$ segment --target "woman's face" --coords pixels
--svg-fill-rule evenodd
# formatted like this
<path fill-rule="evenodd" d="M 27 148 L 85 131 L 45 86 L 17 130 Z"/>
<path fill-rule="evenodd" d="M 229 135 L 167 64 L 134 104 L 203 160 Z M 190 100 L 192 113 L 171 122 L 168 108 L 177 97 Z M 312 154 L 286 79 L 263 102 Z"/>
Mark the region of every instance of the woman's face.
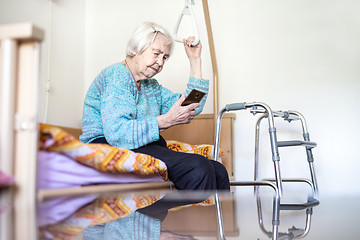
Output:
<path fill-rule="evenodd" d="M 143 79 L 151 78 L 152 77 L 161 71 L 166 60 L 169 56 L 170 52 L 170 46 L 168 38 L 162 34 L 158 32 L 156 35 L 154 40 L 152 44 L 146 48 L 142 54 L 133 56 L 136 63 L 136 75 Z"/>

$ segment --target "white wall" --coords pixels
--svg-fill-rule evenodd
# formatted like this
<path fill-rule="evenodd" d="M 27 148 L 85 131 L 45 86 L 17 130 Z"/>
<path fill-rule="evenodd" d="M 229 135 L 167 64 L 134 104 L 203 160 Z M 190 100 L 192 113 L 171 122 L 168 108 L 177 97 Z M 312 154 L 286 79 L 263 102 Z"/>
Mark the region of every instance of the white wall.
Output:
<path fill-rule="evenodd" d="M 359 157 L 360 133 L 358 108 L 360 100 L 360 74 L 359 70 L 360 56 L 360 34 L 359 30 L 360 16 L 357 11 L 360 6 L 360 2 L 354 0 L 340 1 L 290 1 L 286 0 L 268 1 L 263 0 L 239 1 L 211 1 L 212 19 L 220 73 L 220 106 L 230 102 L 245 101 L 262 101 L 268 104 L 274 109 L 293 109 L 302 112 L 307 120 L 311 138 L 318 143 L 318 147 L 314 149 L 314 153 L 321 193 L 360 193 L 360 188 L 356 184 L 360 179 L 358 172 L 360 168 Z M 253 155 L 252 146 L 254 118 L 247 113 L 238 113 L 234 131 L 235 143 L 235 157 L 240 160 L 235 165 L 239 177 L 248 177 L 248 169 L 253 166 L 249 162 Z M 296 163 L 305 158 L 299 153 L 293 154 L 281 149 L 282 169 L 283 175 L 297 175 L 304 169 Z M 271 170 L 271 160 L 266 168 Z M 268 151 L 261 156 L 270 156 Z M 224 24 L 230 25 L 225 29 Z M 288 132 L 286 136 L 293 136 Z"/>
<path fill-rule="evenodd" d="M 45 122 L 68 126 L 81 126 L 82 106 L 84 95 L 83 85 L 84 81 L 84 15 L 85 11 L 84 4 L 84 0 L 78 0 L 74 1 L 64 0 L 0 0 L 0 24 L 16 23 L 21 22 L 31 22 L 43 29 L 45 32 L 45 38 L 42 44 L 41 51 L 41 80 L 40 85 L 41 89 L 40 104 L 41 112 L 39 118 L 41 122 Z M 49 87 L 48 108 L 46 102 L 47 82 L 49 78 L 50 83 Z"/>
<path fill-rule="evenodd" d="M 260 101 L 266 103 L 276 110 L 298 110 L 306 117 L 311 139 L 319 144 L 314 150 L 315 162 L 321 194 L 360 194 L 359 177 L 360 163 L 359 159 L 360 133 L 358 108 L 360 100 L 360 30 L 359 0 L 320 0 L 316 1 L 304 0 L 300 1 L 290 0 L 209 0 L 219 72 L 219 88 L 220 108 L 228 103 Z M 183 6 L 183 0 L 126 1 L 122 0 L 54 0 L 52 12 L 51 85 L 48 116 L 48 122 L 77 127 L 81 126 L 81 112 L 84 95 L 90 83 L 103 67 L 123 59 L 125 46 L 129 35 L 137 25 L 146 20 L 155 21 L 172 31 L 179 12 Z M 43 47 L 42 102 L 42 116 L 44 111 L 47 51 L 49 35 L 48 16 L 48 0 L 23 0 L 7 1 L 1 0 L 0 23 L 16 21 L 33 21 L 48 32 Z M 234 150 L 236 179 L 251 179 L 253 151 L 255 117 L 246 111 L 236 113 L 237 118 L 234 123 Z M 188 74 L 187 60 L 180 44 L 176 44 L 174 55 L 166 64 L 165 68 L 158 78 L 163 85 L 174 91 L 183 91 Z M 280 149 L 282 176 L 303 176 L 307 171 L 303 149 Z M 212 79 L 211 66 L 203 17 L 201 1 L 195 0 L 195 7 L 203 45 L 203 59 L 204 77 Z M 261 174 L 267 176 L 272 173 L 272 165 L 265 124 L 263 124 L 262 149 L 261 156 L 265 157 Z M 288 138 L 301 137 L 292 126 L 299 127 L 297 123 L 291 124 L 279 122 L 279 141 Z M 212 113 L 212 96 L 210 96 L 204 112 Z"/>
<path fill-rule="evenodd" d="M 83 85 L 85 72 L 84 56 L 85 10 L 85 4 L 84 0 L 68 1 L 70 0 L 53 0 L 52 7 L 52 17 L 50 66 L 50 89 L 48 113 L 47 121 L 50 123 L 68 126 L 81 126 L 82 109 L 82 105 L 84 97 Z"/>

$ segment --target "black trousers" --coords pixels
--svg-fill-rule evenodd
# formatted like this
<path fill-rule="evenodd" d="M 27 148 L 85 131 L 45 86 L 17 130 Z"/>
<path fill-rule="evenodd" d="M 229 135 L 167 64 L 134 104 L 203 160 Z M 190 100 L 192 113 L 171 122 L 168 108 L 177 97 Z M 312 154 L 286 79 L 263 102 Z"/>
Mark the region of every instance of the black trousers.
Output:
<path fill-rule="evenodd" d="M 230 190 L 229 176 L 225 167 L 220 163 L 213 160 L 210 160 L 203 156 L 197 154 L 178 152 L 168 149 L 164 138 L 161 135 L 159 140 L 136 149 L 132 149 L 132 151 L 149 155 L 162 160 L 166 165 L 168 169 L 168 175 L 170 180 L 178 190 Z M 93 143 L 103 143 L 108 144 L 105 138 L 94 139 Z"/>

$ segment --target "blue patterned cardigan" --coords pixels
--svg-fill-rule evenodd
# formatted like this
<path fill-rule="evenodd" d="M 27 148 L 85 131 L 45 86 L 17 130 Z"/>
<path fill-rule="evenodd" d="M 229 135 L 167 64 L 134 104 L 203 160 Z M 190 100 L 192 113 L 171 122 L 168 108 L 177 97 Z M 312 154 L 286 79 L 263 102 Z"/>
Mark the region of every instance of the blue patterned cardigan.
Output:
<path fill-rule="evenodd" d="M 181 94 L 172 92 L 159 84 L 156 79 L 150 79 L 142 80 L 141 85 L 141 91 L 138 90 L 130 72 L 123 63 L 116 63 L 106 68 L 97 76 L 88 89 L 84 103 L 82 123 L 82 129 L 83 133 L 80 137 L 81 141 L 87 143 L 101 137 L 105 137 L 108 143 L 113 146 L 129 149 L 135 149 L 157 140 L 159 140 L 159 129 L 156 117 L 163 114 L 167 113 L 171 107 L 179 98 Z M 186 95 L 194 88 L 204 92 L 208 93 L 209 81 L 204 79 L 198 79 L 190 77 L 185 94 Z M 197 115 L 201 112 L 206 101 L 207 93 L 201 102 L 201 107 L 196 109 Z"/>

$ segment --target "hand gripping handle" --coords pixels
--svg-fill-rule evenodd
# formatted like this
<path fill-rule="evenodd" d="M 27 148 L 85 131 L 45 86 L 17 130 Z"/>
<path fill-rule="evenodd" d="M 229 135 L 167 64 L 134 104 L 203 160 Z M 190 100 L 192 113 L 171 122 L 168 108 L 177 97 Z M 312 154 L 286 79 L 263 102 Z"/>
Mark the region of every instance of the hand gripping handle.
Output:
<path fill-rule="evenodd" d="M 178 30 L 181 22 L 184 15 L 188 15 L 191 17 L 192 21 L 193 28 L 195 37 L 195 39 L 191 45 L 194 46 L 198 45 L 198 44 L 200 40 L 194 13 L 191 6 L 187 0 L 185 0 L 185 5 L 183 9 L 180 14 L 175 27 L 174 32 L 174 40 L 178 42 L 183 43 L 183 40 L 177 36 Z"/>

